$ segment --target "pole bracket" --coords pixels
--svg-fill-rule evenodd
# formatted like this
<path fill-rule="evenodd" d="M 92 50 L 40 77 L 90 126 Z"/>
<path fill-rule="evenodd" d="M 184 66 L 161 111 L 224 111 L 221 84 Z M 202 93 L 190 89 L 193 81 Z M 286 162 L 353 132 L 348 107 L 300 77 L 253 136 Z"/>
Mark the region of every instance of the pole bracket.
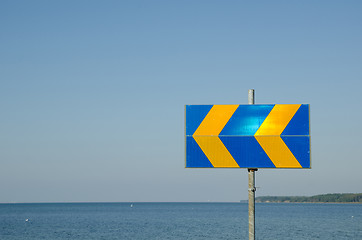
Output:
<path fill-rule="evenodd" d="M 248 191 L 256 192 L 256 188 L 255 187 L 253 188 L 249 188 Z"/>

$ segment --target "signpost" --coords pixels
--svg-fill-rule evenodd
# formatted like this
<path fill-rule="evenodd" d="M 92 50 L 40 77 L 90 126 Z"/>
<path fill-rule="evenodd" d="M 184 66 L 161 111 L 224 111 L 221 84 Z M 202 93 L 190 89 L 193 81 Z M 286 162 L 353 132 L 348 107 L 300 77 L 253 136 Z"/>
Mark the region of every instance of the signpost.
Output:
<path fill-rule="evenodd" d="M 248 171 L 248 209 L 249 229 L 249 240 L 255 240 L 255 190 L 256 192 L 255 183 L 255 171 L 257 171 L 257 168 L 253 169 L 254 168 L 249 168 Z M 248 104 L 255 104 L 254 96 L 255 94 L 253 89 L 249 89 L 248 94 Z"/>
<path fill-rule="evenodd" d="M 254 208 L 255 200 L 255 172 L 259 168 L 311 168 L 310 159 L 310 143 L 309 104 L 280 104 L 254 105 L 254 90 L 249 90 L 248 105 L 185 105 L 186 123 L 185 131 L 186 145 L 186 168 L 248 168 L 249 182 L 249 239 L 255 239 L 255 212 Z"/>

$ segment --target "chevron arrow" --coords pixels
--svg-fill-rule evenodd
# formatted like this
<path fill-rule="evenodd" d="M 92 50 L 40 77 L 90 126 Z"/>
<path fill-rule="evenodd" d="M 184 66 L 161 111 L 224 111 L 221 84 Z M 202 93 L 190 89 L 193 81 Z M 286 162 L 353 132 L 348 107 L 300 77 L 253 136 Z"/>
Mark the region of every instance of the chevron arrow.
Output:
<path fill-rule="evenodd" d="M 240 167 L 233 158 L 222 142 L 218 136 L 226 124 L 238 107 L 238 105 L 214 105 L 204 119 L 193 135 L 193 137 L 202 150 L 205 154 L 213 166 L 221 168 L 224 167 Z"/>
<path fill-rule="evenodd" d="M 302 167 L 280 136 L 302 104 L 297 105 L 275 105 L 254 136 L 260 145 L 264 150 L 270 159 L 277 168 L 302 168 Z"/>

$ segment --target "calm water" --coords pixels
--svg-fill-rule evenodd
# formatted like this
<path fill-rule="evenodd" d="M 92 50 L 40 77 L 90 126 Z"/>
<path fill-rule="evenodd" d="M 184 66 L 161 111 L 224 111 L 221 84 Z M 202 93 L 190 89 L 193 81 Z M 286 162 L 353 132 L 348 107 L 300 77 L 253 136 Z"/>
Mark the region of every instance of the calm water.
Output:
<path fill-rule="evenodd" d="M 42 239 L 105 239 L 109 240 L 114 239 L 248 239 L 248 215 L 247 204 L 241 203 L 133 203 L 133 208 L 130 203 L 70 203 L 58 204 L 0 204 L 0 240 L 29 239 L 35 240 Z M 256 204 L 256 239 L 291 239 L 295 240 L 302 239 L 350 239 L 362 240 L 362 204 Z"/>

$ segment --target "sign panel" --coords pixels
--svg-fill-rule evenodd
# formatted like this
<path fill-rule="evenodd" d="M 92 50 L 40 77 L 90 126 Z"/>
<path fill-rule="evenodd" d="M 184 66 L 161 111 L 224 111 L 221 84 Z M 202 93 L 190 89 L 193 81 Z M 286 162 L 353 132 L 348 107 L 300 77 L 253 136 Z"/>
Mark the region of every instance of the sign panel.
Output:
<path fill-rule="evenodd" d="M 186 168 L 311 168 L 310 161 L 310 138 L 309 115 L 309 104 L 274 104 L 272 105 L 186 105 L 185 109 L 186 119 L 186 126 L 185 130 L 186 140 Z"/>

